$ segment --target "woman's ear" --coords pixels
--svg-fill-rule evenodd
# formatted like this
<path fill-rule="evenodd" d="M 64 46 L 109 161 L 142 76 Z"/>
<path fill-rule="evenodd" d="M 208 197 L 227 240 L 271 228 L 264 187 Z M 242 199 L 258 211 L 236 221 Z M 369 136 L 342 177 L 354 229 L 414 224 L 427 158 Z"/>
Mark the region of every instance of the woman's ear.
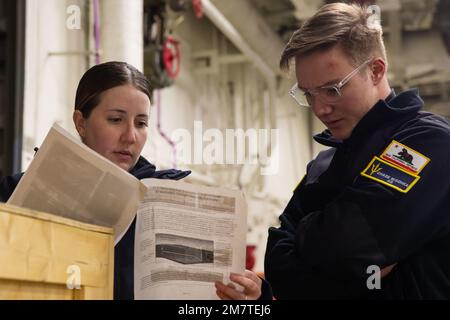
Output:
<path fill-rule="evenodd" d="M 387 66 L 385 61 L 381 58 L 375 58 L 371 64 L 370 63 L 371 78 L 374 85 L 378 85 L 385 75 L 387 71 Z"/>
<path fill-rule="evenodd" d="M 82 140 L 85 138 L 86 125 L 85 124 L 86 120 L 83 116 L 83 115 L 79 110 L 75 110 L 73 114 L 73 121 L 76 128 Z"/>

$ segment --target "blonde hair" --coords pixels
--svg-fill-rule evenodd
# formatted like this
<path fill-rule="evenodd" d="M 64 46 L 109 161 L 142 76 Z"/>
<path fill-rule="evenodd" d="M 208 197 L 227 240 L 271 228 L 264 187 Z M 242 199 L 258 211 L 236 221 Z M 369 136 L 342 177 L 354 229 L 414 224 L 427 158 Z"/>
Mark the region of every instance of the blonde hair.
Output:
<path fill-rule="evenodd" d="M 375 56 L 380 56 L 387 62 L 385 48 L 382 35 L 382 29 L 380 24 L 370 21 L 372 14 L 367 8 L 356 4 L 333 3 L 322 6 L 317 13 L 307 20 L 304 23 L 298 30 L 294 32 L 282 53 L 280 61 L 280 68 L 284 70 L 289 70 L 289 65 L 292 58 L 309 54 L 316 51 L 320 51 L 329 49 L 339 44 L 350 59 L 355 65 L 363 63 L 366 60 Z"/>

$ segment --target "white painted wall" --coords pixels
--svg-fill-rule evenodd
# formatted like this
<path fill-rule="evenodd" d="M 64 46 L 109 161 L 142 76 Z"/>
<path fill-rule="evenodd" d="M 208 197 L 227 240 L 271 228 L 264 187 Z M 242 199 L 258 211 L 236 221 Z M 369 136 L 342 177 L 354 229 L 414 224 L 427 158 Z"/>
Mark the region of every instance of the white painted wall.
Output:
<path fill-rule="evenodd" d="M 255 270 L 259 271 L 263 271 L 263 261 L 267 237 L 267 228 L 278 224 L 278 217 L 284 209 L 292 195 L 293 191 L 305 173 L 307 163 L 311 160 L 310 143 L 311 137 L 308 126 L 308 110 L 299 108 L 293 100 L 286 94 L 276 99 L 277 128 L 280 132 L 278 151 L 280 159 L 278 173 L 274 175 L 266 176 L 264 180 L 264 192 L 261 198 L 254 197 L 249 205 L 252 209 L 250 213 L 251 218 L 248 224 L 253 227 L 249 235 L 249 242 L 257 245 L 256 253 L 257 259 Z"/>
<path fill-rule="evenodd" d="M 56 122 L 75 133 L 71 118 L 77 84 L 86 67 L 86 57 L 79 55 L 55 55 L 66 52 L 85 50 L 85 43 L 86 31 L 83 27 L 79 30 L 69 30 L 66 26 L 66 21 L 69 16 L 66 11 L 68 6 L 74 4 L 78 5 L 81 10 L 81 20 L 85 19 L 85 1 L 79 0 L 28 0 L 26 10 L 26 37 L 24 107 L 24 121 L 22 166 L 24 170 L 28 167 L 34 153 L 33 149 L 41 144 L 52 124 Z"/>

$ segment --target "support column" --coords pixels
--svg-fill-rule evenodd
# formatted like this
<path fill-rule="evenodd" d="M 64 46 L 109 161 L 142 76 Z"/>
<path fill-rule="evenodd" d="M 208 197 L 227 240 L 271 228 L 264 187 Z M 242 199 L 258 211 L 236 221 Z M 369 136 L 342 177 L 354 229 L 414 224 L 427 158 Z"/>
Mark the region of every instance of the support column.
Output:
<path fill-rule="evenodd" d="M 143 0 L 100 0 L 100 8 L 101 26 L 100 30 L 101 46 L 100 44 L 101 51 L 100 62 L 114 61 L 124 61 L 131 64 L 143 72 Z"/>

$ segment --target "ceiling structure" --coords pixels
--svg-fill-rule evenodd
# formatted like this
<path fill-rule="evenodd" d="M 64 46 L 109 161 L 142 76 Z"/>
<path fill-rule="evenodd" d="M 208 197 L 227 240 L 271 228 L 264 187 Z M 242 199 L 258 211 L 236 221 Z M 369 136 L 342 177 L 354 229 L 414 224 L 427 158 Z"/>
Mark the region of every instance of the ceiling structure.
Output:
<path fill-rule="evenodd" d="M 426 108 L 440 114 L 450 117 L 450 0 L 380 0 L 376 1 L 360 0 L 355 2 L 380 5 L 381 17 L 390 64 L 389 80 L 392 86 L 399 91 L 411 87 L 417 87 L 426 103 Z M 249 0 L 273 31 L 278 34 L 285 44 L 293 31 L 297 29 L 305 19 L 309 17 L 323 4 L 337 1 L 309 0 Z"/>

